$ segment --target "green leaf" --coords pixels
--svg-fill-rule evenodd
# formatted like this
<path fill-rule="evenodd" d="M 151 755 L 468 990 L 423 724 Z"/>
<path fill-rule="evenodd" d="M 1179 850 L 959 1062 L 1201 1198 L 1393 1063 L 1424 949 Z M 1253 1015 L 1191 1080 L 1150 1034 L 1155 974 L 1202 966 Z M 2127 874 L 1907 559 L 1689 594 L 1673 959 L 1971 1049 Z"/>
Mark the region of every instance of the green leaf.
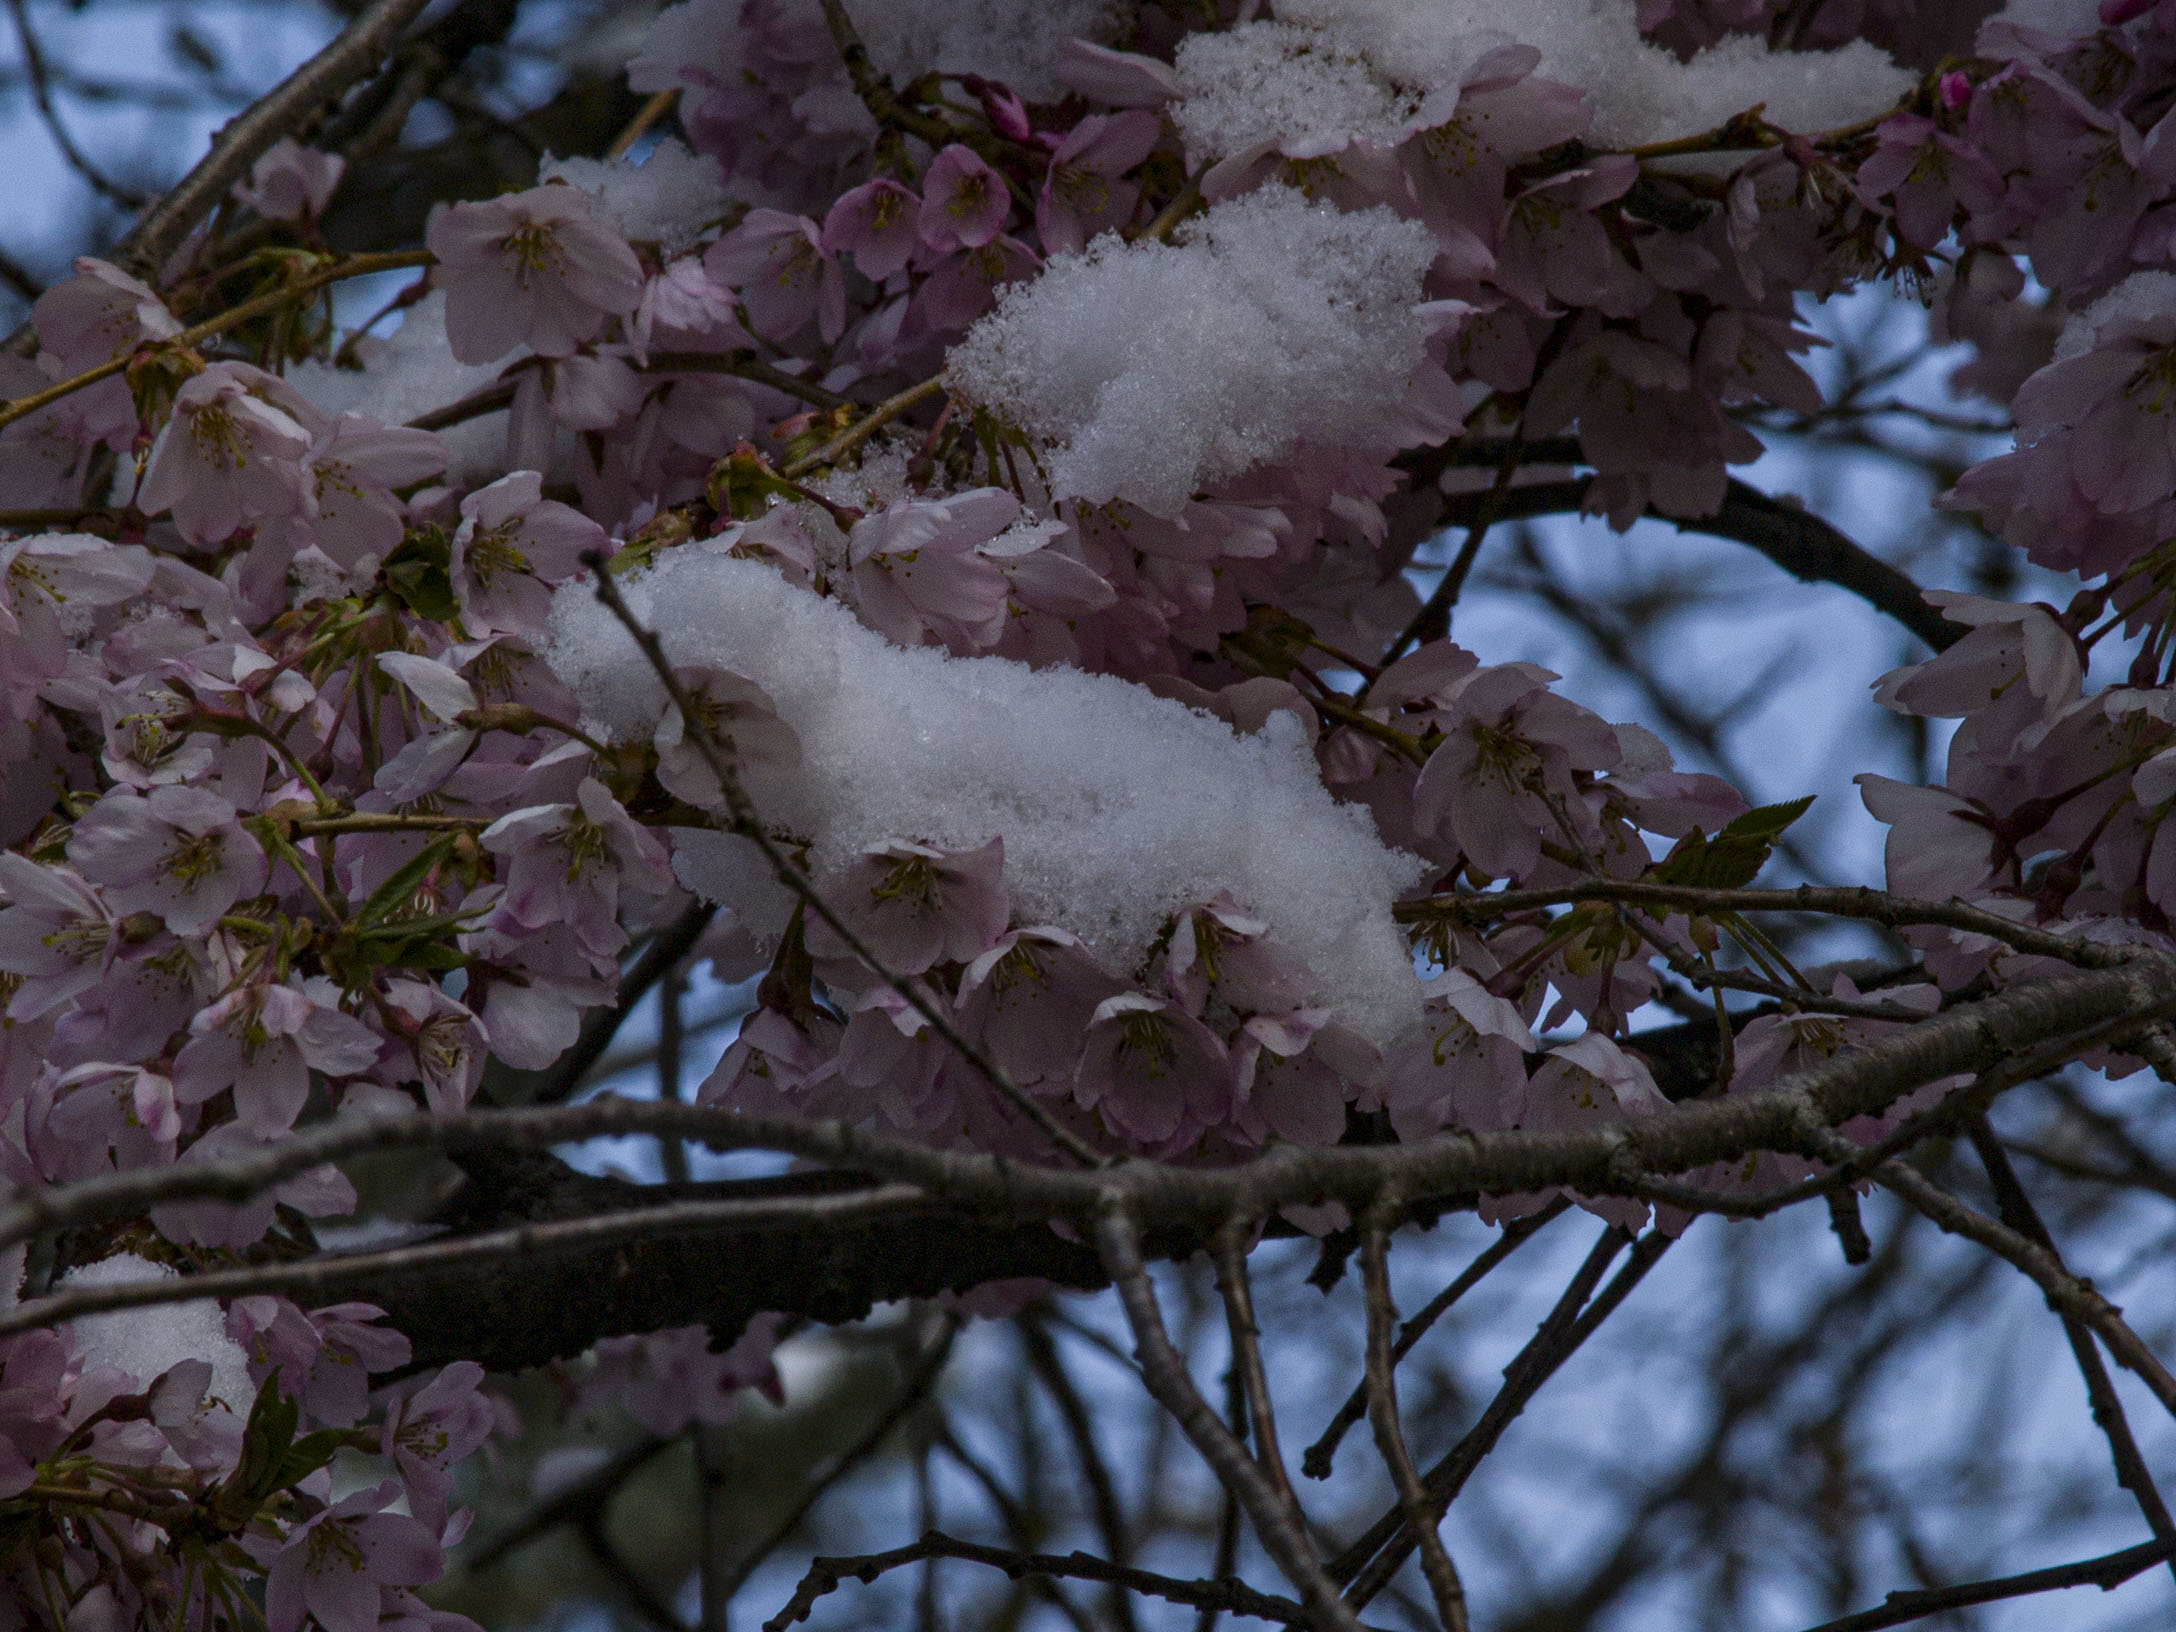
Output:
<path fill-rule="evenodd" d="M 1711 838 L 1696 831 L 1682 839 L 1647 877 L 1654 882 L 1713 889 L 1739 888 L 1751 883 L 1765 864 L 1777 839 L 1810 808 L 1814 795 L 1790 801 L 1755 808 L 1734 819 Z"/>
<path fill-rule="evenodd" d="M 246 1423 L 243 1444 L 234 1474 L 228 1485 L 258 1500 L 279 1487 L 276 1478 L 280 1465 L 288 1453 L 300 1420 L 299 1407 L 279 1390 L 279 1378 L 276 1370 L 259 1388 Z"/>
<path fill-rule="evenodd" d="M 350 924 L 359 929 L 378 923 L 406 904 L 431 871 L 450 854 L 459 835 L 448 831 L 435 838 L 416 855 L 388 877 L 354 916 Z"/>
<path fill-rule="evenodd" d="M 380 571 L 388 589 L 420 616 L 440 622 L 450 621 L 459 611 L 450 576 L 450 544 L 442 528 L 429 526 L 412 530 L 386 561 Z"/>

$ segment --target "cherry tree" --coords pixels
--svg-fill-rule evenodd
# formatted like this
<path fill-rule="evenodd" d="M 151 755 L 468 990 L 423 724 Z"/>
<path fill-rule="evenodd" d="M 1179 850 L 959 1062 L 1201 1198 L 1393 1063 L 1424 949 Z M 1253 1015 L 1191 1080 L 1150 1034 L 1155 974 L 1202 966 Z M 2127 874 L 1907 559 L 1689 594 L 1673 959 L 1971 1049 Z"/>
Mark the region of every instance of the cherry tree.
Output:
<path fill-rule="evenodd" d="M 2123 0 L 1945 7 L 1872 0 L 683 1 L 619 44 L 609 128 L 511 178 L 478 161 L 434 186 L 427 215 L 388 200 L 383 164 L 419 99 L 457 107 L 473 9 L 374 0 L 57 279 L 17 275 L 29 312 L 0 357 L 0 992 L 0 1624 L 69 1627 L 466 1628 L 456 1578 L 569 1525 L 632 1615 L 688 1624 L 603 1525 L 611 1497 L 667 1445 L 691 1455 L 703 1537 L 691 1603 L 706 1630 L 836 1483 L 932 1397 L 956 1339 L 1008 1324 L 1080 1459 L 1082 1549 L 1064 1553 L 949 1426 L 928 1435 L 978 1486 L 998 1541 L 940 1529 L 923 1449 L 921 1538 L 811 1563 L 766 1625 L 857 1613 L 843 1596 L 913 1565 L 934 1625 L 938 1560 L 1021 1588 L 955 1602 L 962 1624 L 1496 1625 L 1456 1502 L 1505 1432 L 1673 1248 L 1811 1211 L 1845 1273 L 1776 1277 L 1729 1365 L 1783 1367 L 1762 1332 L 1803 1314 L 1807 1345 L 1885 1310 L 1953 1324 L 1955 1369 L 2015 1344 L 2019 1317 L 1974 1290 L 2014 1276 L 2062 1339 L 2129 1546 L 2024 1568 L 1829 1583 L 1853 1630 L 2176 1569 L 2176 1530 L 2147 1458 L 2176 1408 L 2168 1340 L 2072 1267 L 2061 1226 L 2088 1191 L 2095 1261 L 2158 1253 L 2176 991 L 2176 9 Z M 1700 535 L 1846 596 L 1909 647 L 1843 732 L 1883 864 L 1854 878 L 1805 864 L 1806 789 L 1766 801 L 1590 603 L 1530 581 L 1642 682 L 1649 719 L 1463 627 L 1484 579 L 1556 514 Z M 1805 504 L 1732 475 L 1793 436 L 1859 437 L 1900 416 L 1977 439 L 1907 531 L 1977 537 L 1977 566 L 1921 581 Z M 852 1322 L 904 1344 L 893 1403 L 807 1468 L 771 1527 L 739 1522 L 721 1426 L 793 1393 L 782 1343 Z M 1487 1276 L 1543 1300 L 1488 1400 L 1413 1399 L 1428 1331 Z M 1959 410 L 1881 399 L 1904 368 L 1820 360 L 1838 313 L 1897 293 L 1952 353 Z M 1098 1434 L 1141 1399 L 1212 1494 L 1193 1535 L 1153 1479 L 1129 1520 Z M 567 1439 L 530 1513 L 467 1532 L 522 1436 Z M 1651 1543 L 1635 1530 L 1570 1593 L 1515 1625 L 1597 1625 Z M 741 993 L 723 1053 L 685 1074 L 690 979 Z M 1528 1243 L 1583 1210 L 1594 1244 L 1570 1274 Z M 1254 1280 L 1306 1251 L 1328 1318 Z M 656 1183 L 569 1163 L 604 1139 L 656 1162 Z M 1292 1379 L 1348 1366 L 1328 1418 Z M 580 1442 L 604 1412 L 641 1428 L 632 1449 Z M 58 83 L 16 7 L 41 109 Z M 1441 1243 L 1473 1220 L 1478 1255 L 1443 1274 Z M 1897 719 L 1926 752 L 1905 764 L 1873 720 Z M 1917 1219 L 1967 1249 L 1930 1267 Z M 634 1046 L 663 1091 L 613 1072 Z"/>

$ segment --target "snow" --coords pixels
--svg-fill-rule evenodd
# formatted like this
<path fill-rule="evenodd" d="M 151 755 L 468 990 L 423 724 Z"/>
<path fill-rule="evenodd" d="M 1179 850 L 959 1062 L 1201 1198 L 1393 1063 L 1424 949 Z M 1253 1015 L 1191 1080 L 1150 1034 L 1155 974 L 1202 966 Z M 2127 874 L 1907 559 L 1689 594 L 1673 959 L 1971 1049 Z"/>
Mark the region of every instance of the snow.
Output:
<path fill-rule="evenodd" d="M 401 425 L 493 385 L 505 364 L 466 365 L 454 360 L 444 334 L 445 295 L 435 289 L 407 309 L 400 325 L 386 338 L 366 337 L 353 348 L 363 366 L 358 371 L 311 360 L 288 369 L 286 381 L 317 409 L 330 415 L 351 411 L 366 413 L 389 425 Z M 503 409 L 440 431 L 451 453 L 447 482 L 464 487 L 480 486 L 505 472 L 505 422 Z"/>
<path fill-rule="evenodd" d="M 1323 446 L 1364 446 L 1379 430 L 1424 355 L 1421 279 L 1436 250 L 1427 228 L 1379 208 L 1346 214 L 1280 185 L 1223 202 L 1180 228 L 1172 244 L 1097 239 L 1084 254 L 1053 256 L 1037 279 L 1013 287 L 949 355 L 950 384 L 958 394 L 992 409 L 1053 450 L 1047 462 L 1054 495 L 1101 502 L 1120 497 L 1158 514 L 1173 514 L 1200 488 L 1287 453 L 1302 436 Z"/>
<path fill-rule="evenodd" d="M 2163 271 L 2135 272 L 2065 322 L 2054 351 L 2054 361 L 2067 361 L 2091 350 L 2105 330 L 2120 322 L 2145 323 L 2176 318 L 2176 274 Z"/>
<path fill-rule="evenodd" d="M 239 1417 L 247 1418 L 256 1392 L 249 1378 L 246 1352 L 226 1334 L 222 1312 L 215 1300 L 202 1299 L 77 1316 L 70 1324 L 86 1370 L 111 1366 L 133 1377 L 139 1388 L 147 1388 L 169 1368 L 185 1360 L 203 1360 L 213 1367 L 207 1397 L 222 1402 Z M 123 1253 L 67 1271 L 56 1284 L 65 1290 L 99 1288 L 178 1278 L 176 1269 L 132 1253 Z"/>
<path fill-rule="evenodd" d="M 1278 7 L 1279 24 L 1242 24 L 1212 45 L 1206 35 L 1187 42 L 1179 54 L 1180 77 L 1197 106 L 1174 110 L 1193 152 L 1219 158 L 1288 129 L 1305 136 L 1339 126 L 1380 139 L 1413 93 L 1456 87 L 1487 52 L 1512 42 L 1539 50 L 1537 75 L 1581 88 L 1596 117 L 1588 138 L 1599 146 L 1627 147 L 1703 132 L 1760 103 L 1771 122 L 1798 133 L 1816 132 L 1875 116 L 1897 104 L 1914 79 L 1877 47 L 1859 40 L 1832 51 L 1771 53 L 1757 37 L 1731 36 L 1686 62 L 1639 37 L 1633 0 L 1523 0 L 1513 8 L 1493 0 L 1287 0 Z M 1357 61 L 1373 70 L 1375 102 L 1354 76 Z M 1293 41 L 1296 31 L 1315 36 L 1306 50 Z"/>
<path fill-rule="evenodd" d="M 598 203 L 600 215 L 625 238 L 658 244 L 667 260 L 692 246 L 702 229 L 725 214 L 733 201 L 715 159 L 694 152 L 676 139 L 660 140 L 643 161 L 545 158 L 539 169 L 539 182 L 564 182 L 589 194 Z"/>
<path fill-rule="evenodd" d="M 1210 160 L 1225 158 L 1271 140 L 1295 158 L 1337 150 L 1349 136 L 1387 147 L 1401 141 L 1419 101 L 1388 86 L 1358 53 L 1340 49 L 1332 36 L 1284 23 L 1261 23 L 1221 32 L 1188 35 L 1176 53 L 1175 70 L 1184 97 L 1171 110 L 1191 155 Z"/>
<path fill-rule="evenodd" d="M 848 0 L 847 8 L 873 59 L 902 84 L 932 69 L 947 73 L 973 72 L 1000 81 L 1030 101 L 1059 101 L 1066 91 L 1052 71 L 1060 44 L 1075 37 L 1108 44 L 1115 40 L 1134 9 L 1128 0 L 919 0 L 911 5 L 895 0 Z"/>
<path fill-rule="evenodd" d="M 1002 837 L 1013 921 L 1068 929 L 1116 972 L 1136 968 L 1173 912 L 1225 890 L 1313 968 L 1318 1003 L 1379 1044 L 1396 1042 L 1419 1017 L 1422 990 L 1390 906 L 1422 874 L 1421 862 L 1384 847 L 1366 811 L 1330 797 L 1297 724 L 1281 714 L 1252 736 L 1118 678 L 896 646 L 840 606 L 789 584 L 770 568 L 694 543 L 622 585 L 637 617 L 656 630 L 672 662 L 724 667 L 761 685 L 799 736 L 804 763 L 792 778 L 750 787 L 765 821 L 810 840 L 811 868 L 820 885 L 868 847 L 899 837 L 960 849 Z M 646 738 L 663 707 L 662 691 L 625 633 L 585 585 L 569 584 L 555 596 L 551 663 L 599 728 L 621 741 Z M 717 838 L 685 847 L 676 864 L 686 885 L 727 904 L 757 933 L 779 928 L 786 903 L 742 842 Z"/>

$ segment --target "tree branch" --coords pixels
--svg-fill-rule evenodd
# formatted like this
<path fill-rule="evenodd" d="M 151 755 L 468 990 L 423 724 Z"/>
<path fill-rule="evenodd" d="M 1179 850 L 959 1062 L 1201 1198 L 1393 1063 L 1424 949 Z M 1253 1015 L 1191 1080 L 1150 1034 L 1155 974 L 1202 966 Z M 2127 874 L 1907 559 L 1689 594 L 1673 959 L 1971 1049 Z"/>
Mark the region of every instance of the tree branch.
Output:
<path fill-rule="evenodd" d="M 1954 1586 L 1891 1593 L 1881 1606 L 1820 1624 L 1806 1632 L 1875 1632 L 1954 1609 L 2079 1586 L 2097 1586 L 2106 1592 L 2176 1554 L 2176 1549 L 2157 1540 L 2098 1557 L 2024 1573 Z"/>
<path fill-rule="evenodd" d="M 208 154 L 140 220 L 112 251 L 109 258 L 145 280 L 154 282 L 168 257 L 201 218 L 215 208 L 265 151 L 371 71 L 425 6 L 428 0 L 374 0 L 330 43 L 263 98 L 227 124 L 214 139 Z"/>

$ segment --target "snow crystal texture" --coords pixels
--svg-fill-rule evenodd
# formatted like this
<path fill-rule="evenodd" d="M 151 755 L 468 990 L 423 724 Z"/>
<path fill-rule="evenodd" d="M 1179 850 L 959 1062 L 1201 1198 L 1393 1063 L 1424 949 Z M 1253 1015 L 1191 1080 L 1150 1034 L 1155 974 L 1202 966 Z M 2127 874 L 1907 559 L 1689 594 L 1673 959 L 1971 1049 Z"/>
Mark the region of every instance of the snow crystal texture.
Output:
<path fill-rule="evenodd" d="M 560 181 L 582 190 L 596 200 L 601 216 L 625 238 L 658 244 L 668 258 L 689 248 L 706 225 L 722 217 L 732 202 L 714 158 L 696 153 L 675 139 L 660 140 L 643 161 L 546 158 L 539 170 L 539 182 Z"/>
<path fill-rule="evenodd" d="M 1336 132 L 1391 141 L 1415 105 L 1410 93 L 1456 87 L 1487 52 L 1514 41 L 1539 50 L 1538 75 L 1582 89 L 1595 114 L 1590 140 L 1618 148 L 1698 133 L 1761 103 L 1770 122 L 1799 133 L 1817 132 L 1884 112 L 1912 87 L 1911 75 L 1866 41 L 1820 52 L 1771 52 L 1753 36 L 1732 36 L 1685 62 L 1640 38 L 1632 0 L 1421 0 L 1282 0 L 1276 24 L 1258 23 L 1188 40 L 1179 53 L 1178 70 L 1189 98 L 1174 113 L 1193 153 L 1219 159 L 1271 138 L 1318 144 Z M 1364 62 L 1378 83 L 1371 92 L 1354 70 Z"/>
<path fill-rule="evenodd" d="M 1053 451 L 1047 462 L 1054 497 L 1130 501 L 1157 514 L 1175 514 L 1198 489 L 1288 452 L 1302 436 L 1325 446 L 1367 445 L 1424 358 L 1425 329 L 1415 310 L 1435 247 L 1428 229 L 1381 208 L 1345 213 L 1281 185 L 1222 202 L 1180 229 L 1172 244 L 1099 238 L 1084 254 L 1053 256 L 1037 279 L 1014 287 L 949 355 L 950 383 L 958 393 L 999 413 Z"/>
<path fill-rule="evenodd" d="M 445 295 L 436 289 L 408 308 L 399 326 L 386 338 L 367 337 L 353 348 L 363 367 L 348 370 L 310 359 L 287 370 L 286 380 L 311 404 L 329 416 L 351 411 L 368 414 L 389 425 L 402 425 L 489 387 L 498 379 L 503 364 L 466 365 L 454 360 L 445 337 Z M 480 486 L 505 472 L 505 415 L 503 409 L 441 430 L 452 457 L 447 480 L 462 486 Z"/>
<path fill-rule="evenodd" d="M 1397 1041 L 1418 1017 L 1422 991 L 1390 906 L 1421 875 L 1421 862 L 1383 846 L 1366 811 L 1331 798 L 1296 725 L 1276 714 L 1263 732 L 1241 737 L 1220 721 L 1114 677 L 898 647 L 832 602 L 790 585 L 771 568 L 690 544 L 623 584 L 636 616 L 657 631 L 672 662 L 724 667 L 763 686 L 800 737 L 804 765 L 790 783 L 755 790 L 765 819 L 812 838 L 812 869 L 820 883 L 868 847 L 902 837 L 959 849 L 1002 836 L 1013 921 L 1066 928 L 1118 972 L 1135 969 L 1172 912 L 1225 890 L 1313 968 L 1318 987 L 1312 999 L 1379 1044 Z M 616 620 L 578 583 L 558 591 L 550 662 L 601 727 L 622 740 L 646 737 L 663 708 L 663 692 Z M 775 896 L 748 913 L 751 869 L 723 841 L 690 848 L 678 861 L 684 883 L 749 918 L 777 907 Z"/>
<path fill-rule="evenodd" d="M 184 1302 L 143 1306 L 78 1316 L 70 1322 L 87 1370 L 110 1366 L 131 1375 L 143 1389 L 181 1361 L 202 1360 L 213 1366 L 206 1397 L 220 1401 L 239 1417 L 247 1418 L 255 1395 L 244 1350 L 227 1335 L 220 1306 L 209 1298 Z M 175 1269 L 133 1253 L 124 1253 L 67 1271 L 56 1284 L 62 1289 L 92 1289 L 179 1277 Z"/>
<path fill-rule="evenodd" d="M 2054 351 L 2055 361 L 2067 361 L 2091 350 L 2104 332 L 2117 323 L 2150 324 L 2176 317 L 2176 274 L 2163 271 L 2135 272 L 2065 322 Z"/>

